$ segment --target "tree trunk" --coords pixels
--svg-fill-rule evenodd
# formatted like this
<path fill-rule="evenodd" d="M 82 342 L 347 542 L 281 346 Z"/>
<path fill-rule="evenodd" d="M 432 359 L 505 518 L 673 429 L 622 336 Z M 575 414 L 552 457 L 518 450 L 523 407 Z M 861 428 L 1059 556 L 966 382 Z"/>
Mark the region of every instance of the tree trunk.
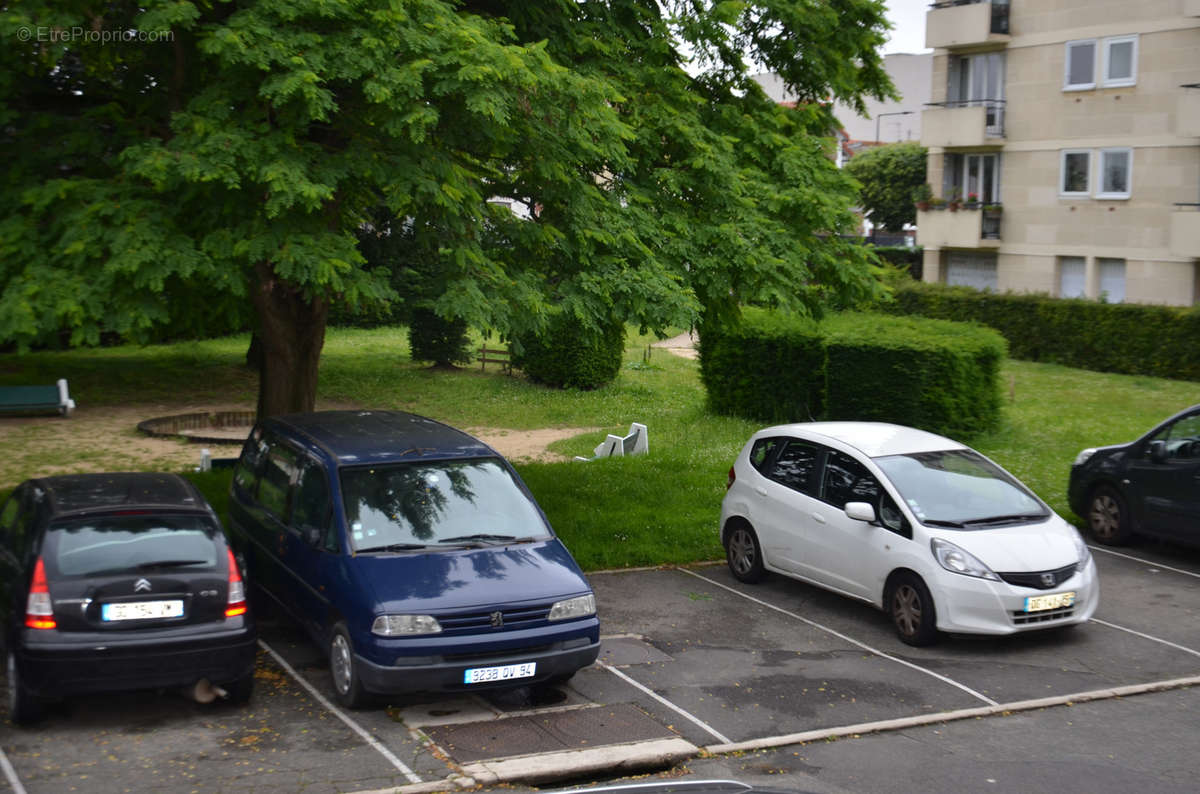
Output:
<path fill-rule="evenodd" d="M 258 282 L 253 291 L 253 301 L 258 314 L 261 351 L 260 382 L 257 411 L 259 418 L 290 413 L 312 411 L 315 405 L 320 355 L 323 345 L 328 312 L 328 301 L 321 298 L 309 300 L 299 288 L 277 278 L 269 264 L 261 263 L 256 268 Z"/>

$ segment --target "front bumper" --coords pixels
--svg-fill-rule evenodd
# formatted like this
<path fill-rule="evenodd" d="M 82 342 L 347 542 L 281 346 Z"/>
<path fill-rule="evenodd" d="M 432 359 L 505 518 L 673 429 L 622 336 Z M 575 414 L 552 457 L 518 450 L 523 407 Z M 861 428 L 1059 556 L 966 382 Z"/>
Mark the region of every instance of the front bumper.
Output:
<path fill-rule="evenodd" d="M 188 686 L 203 678 L 220 685 L 254 673 L 256 654 L 256 632 L 252 620 L 238 618 L 226 621 L 218 627 L 190 627 L 163 632 L 142 632 L 63 634 L 26 629 L 17 648 L 16 659 L 23 681 L 34 696 L 50 698 L 91 693 Z"/>
<path fill-rule="evenodd" d="M 1090 559 L 1085 567 L 1052 589 L 1041 590 L 954 574 L 937 577 L 930 587 L 936 605 L 938 629 L 946 632 L 995 635 L 1001 635 L 1082 623 L 1093 617 L 1099 603 L 1099 584 L 1094 561 Z M 1054 594 L 1074 591 L 1075 603 L 1070 607 L 1034 612 L 1025 612 L 1026 597 Z"/>

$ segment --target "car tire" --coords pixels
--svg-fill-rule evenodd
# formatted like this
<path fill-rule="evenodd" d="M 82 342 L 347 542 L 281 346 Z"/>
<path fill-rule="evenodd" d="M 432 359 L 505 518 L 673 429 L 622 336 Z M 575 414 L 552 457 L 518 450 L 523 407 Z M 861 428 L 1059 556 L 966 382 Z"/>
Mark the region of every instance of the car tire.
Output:
<path fill-rule="evenodd" d="M 330 636 L 329 651 L 331 676 L 336 699 L 347 708 L 359 708 L 366 703 L 366 693 L 362 686 L 349 633 L 344 623 L 339 622 L 334 627 Z"/>
<path fill-rule="evenodd" d="M 7 654 L 6 670 L 8 715 L 11 722 L 17 725 L 28 725 L 40 719 L 44 712 L 41 702 L 30 693 L 22 683 L 16 661 L 15 652 L 10 648 Z"/>
<path fill-rule="evenodd" d="M 731 525 L 726 534 L 725 542 L 727 563 L 732 574 L 737 580 L 746 583 L 754 583 L 762 581 L 767 574 L 763 561 L 761 546 L 753 529 L 748 523 L 740 521 Z"/>
<path fill-rule="evenodd" d="M 894 577 L 884 601 L 899 639 L 906 644 L 917 647 L 927 646 L 937 642 L 939 635 L 936 625 L 936 612 L 933 599 L 928 589 L 919 576 L 903 573 Z"/>
<path fill-rule="evenodd" d="M 1132 534 L 1130 517 L 1126 501 L 1114 487 L 1107 485 L 1100 485 L 1092 491 L 1088 504 L 1087 522 L 1093 536 L 1102 545 L 1121 545 L 1128 542 Z"/>
<path fill-rule="evenodd" d="M 253 671 L 227 684 L 223 687 L 227 693 L 227 701 L 233 704 L 244 704 L 250 701 L 253 692 L 254 682 L 254 674 Z"/>

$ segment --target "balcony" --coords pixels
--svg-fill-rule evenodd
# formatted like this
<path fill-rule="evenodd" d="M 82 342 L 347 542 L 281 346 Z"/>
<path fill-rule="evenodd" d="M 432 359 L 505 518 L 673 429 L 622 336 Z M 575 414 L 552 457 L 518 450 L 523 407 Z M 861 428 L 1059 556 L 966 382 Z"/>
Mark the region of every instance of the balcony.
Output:
<path fill-rule="evenodd" d="M 1176 204 L 1171 216 L 1170 235 L 1170 249 L 1172 254 L 1183 257 L 1200 258 L 1200 204 Z"/>
<path fill-rule="evenodd" d="M 991 204 L 985 209 L 978 205 L 969 205 L 954 211 L 942 208 L 917 211 L 917 233 L 919 245 L 940 248 L 994 248 L 1000 246 L 1002 210 Z"/>
<path fill-rule="evenodd" d="M 1200 137 L 1200 84 L 1187 84 L 1180 87 L 1184 89 L 1180 94 L 1177 100 L 1176 113 L 1176 134 L 1182 137 Z"/>
<path fill-rule="evenodd" d="M 1009 5 L 1005 3 L 982 2 L 978 0 L 948 0 L 932 4 L 927 14 L 925 46 L 932 48 L 966 48 L 998 42 L 1007 42 L 1009 38 Z"/>
<path fill-rule="evenodd" d="M 1004 100 L 965 100 L 940 103 L 930 103 L 922 113 L 921 132 L 921 142 L 922 146 L 943 148 L 996 146 L 1003 143 L 1004 129 Z"/>

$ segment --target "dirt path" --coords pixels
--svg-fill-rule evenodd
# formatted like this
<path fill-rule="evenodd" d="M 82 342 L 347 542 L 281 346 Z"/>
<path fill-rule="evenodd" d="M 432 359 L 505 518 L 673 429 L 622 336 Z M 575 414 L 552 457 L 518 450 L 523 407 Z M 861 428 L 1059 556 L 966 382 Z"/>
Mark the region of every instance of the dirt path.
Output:
<path fill-rule="evenodd" d="M 698 359 L 698 353 L 694 346 L 698 336 L 693 332 L 678 335 L 674 337 L 653 343 L 652 347 L 656 348 L 665 349 L 669 352 L 675 355 L 691 359 Z"/>

